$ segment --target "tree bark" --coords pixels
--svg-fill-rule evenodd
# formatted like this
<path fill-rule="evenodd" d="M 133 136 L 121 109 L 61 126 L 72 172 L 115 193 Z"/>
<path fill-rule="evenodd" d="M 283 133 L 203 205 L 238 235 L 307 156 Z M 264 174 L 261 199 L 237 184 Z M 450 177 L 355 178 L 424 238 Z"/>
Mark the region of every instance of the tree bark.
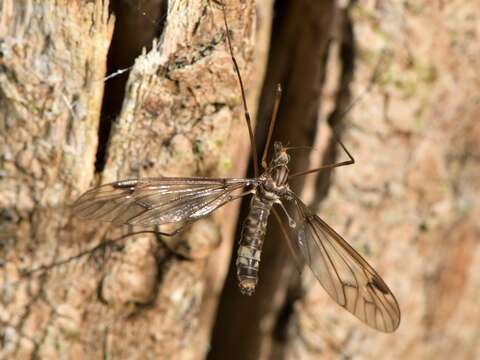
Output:
<path fill-rule="evenodd" d="M 174 239 L 159 239 L 152 235 L 134 235 L 121 239 L 122 235 L 136 232 L 135 228 L 115 228 L 73 218 L 68 206 L 76 197 L 93 185 L 131 177 L 176 176 L 242 176 L 249 153 L 249 144 L 244 122 L 237 81 L 225 43 L 225 32 L 221 8 L 211 1 L 171 2 L 162 35 L 149 52 L 139 56 L 130 72 L 120 113 L 112 124 L 103 165 L 96 158 L 105 66 L 114 23 L 109 14 L 107 1 L 84 2 L 6 1 L 1 2 L 0 30 L 2 49 L 0 80 L 2 171 L 0 202 L 2 222 L 2 304 L 0 309 L 3 341 L 2 355 L 7 357 L 130 358 L 201 358 L 207 352 L 211 325 L 228 263 L 236 217 L 236 205 L 223 207 L 212 217 L 198 221 L 186 232 Z M 240 3 L 226 2 L 227 15 L 235 54 L 248 89 L 258 87 L 262 80 L 263 66 L 252 65 L 256 32 L 254 1 Z M 123 240 L 86 257 L 22 278 L 21 271 L 63 260 L 111 239 Z M 95 175 L 95 160 L 102 171 Z M 250 101 L 253 116 L 255 101 Z M 255 80 L 249 75 L 255 70 Z"/>
<path fill-rule="evenodd" d="M 117 20 L 109 12 L 108 1 L 0 0 L 0 358 L 124 358 L 227 359 L 408 358 L 475 358 L 479 357 L 478 263 L 480 164 L 478 33 L 480 6 L 474 2 L 355 2 L 342 8 L 340 2 L 309 0 L 277 0 L 274 11 L 272 0 L 225 2 L 234 50 L 247 90 L 252 118 L 260 98 L 257 137 L 261 144 L 271 111 L 276 83 L 283 85 L 284 93 L 274 139 L 293 146 L 313 145 L 315 151 L 292 151 L 292 172 L 345 159 L 325 123 L 333 127 L 356 158 L 356 165 L 310 176 L 291 184 L 315 210 L 374 266 L 397 296 L 403 319 L 397 332 L 386 336 L 371 330 L 334 304 L 308 270 L 299 277 L 280 232 L 270 226 L 262 257 L 257 295 L 246 299 L 239 294 L 231 255 L 236 225 L 238 203 L 222 207 L 213 216 L 194 223 L 186 232 L 174 238 L 135 233 L 139 228 L 117 227 L 76 219 L 68 206 L 87 188 L 118 179 L 163 176 L 244 176 L 250 149 L 237 81 L 225 43 L 225 30 L 218 0 L 172 1 L 152 0 L 141 9 L 137 2 L 116 2 L 113 7 Z M 127 67 L 136 58 L 124 86 L 119 76 L 106 81 L 107 67 Z M 27 275 L 23 272 L 66 259 L 98 246 L 96 251 L 47 270 Z M 359 95 L 361 99 L 345 117 L 343 113 Z M 268 69 L 263 83 L 267 53 Z"/>
<path fill-rule="evenodd" d="M 333 303 L 310 273 L 305 272 L 302 281 L 306 294 L 293 305 L 294 310 L 288 326 L 288 338 L 284 358 L 291 359 L 345 358 L 367 359 L 388 358 L 402 359 L 423 358 L 448 359 L 454 358 L 471 359 L 478 358 L 480 332 L 478 326 L 480 315 L 477 304 L 479 295 L 478 259 L 480 254 L 478 218 L 480 214 L 478 202 L 480 187 L 480 154 L 478 144 L 480 137 L 478 93 L 480 89 L 478 58 L 479 52 L 478 29 L 479 4 L 458 2 L 438 3 L 419 1 L 415 5 L 383 2 L 359 2 L 342 17 L 353 26 L 354 59 L 358 60 L 354 70 L 353 92 L 358 96 L 368 87 L 377 68 L 372 90 L 349 112 L 342 138 L 356 159 L 356 165 L 335 170 L 330 180 L 319 174 L 312 195 L 314 207 L 328 193 L 318 213 L 373 264 L 397 297 L 402 313 L 400 328 L 394 334 L 384 335 L 366 327 Z M 327 104 L 342 91 L 342 84 L 338 85 L 338 69 L 345 69 L 346 53 L 336 55 L 331 46 L 330 59 L 335 60 L 327 65 L 331 81 L 327 79 L 322 103 Z M 320 127 L 321 138 L 326 140 L 325 127 Z M 346 158 L 337 149 L 338 161 Z M 329 143 L 338 148 L 333 139 Z"/>
<path fill-rule="evenodd" d="M 53 261 L 58 257 L 77 251 L 95 232 L 73 226 L 67 205 L 82 189 L 88 188 L 94 173 L 94 163 L 97 144 L 97 129 L 102 97 L 106 56 L 113 28 L 113 21 L 108 14 L 108 4 L 102 1 L 87 4 L 81 1 L 5 1 L 0 2 L 0 37 L 1 41 L 0 74 L 0 129 L 1 177 L 0 184 L 2 284 L 1 320 L 2 328 L 2 356 L 11 358 L 46 357 L 70 349 L 68 353 L 73 354 L 83 338 L 73 339 L 83 331 L 79 328 L 82 320 L 79 308 L 83 298 L 70 297 L 95 281 L 91 273 L 86 273 L 79 279 L 80 270 L 66 269 L 22 282 L 17 271 Z"/>
<path fill-rule="evenodd" d="M 317 117 L 321 88 L 321 80 L 324 76 L 323 64 L 326 53 L 335 10 L 334 1 L 319 1 L 300 0 L 277 2 L 276 6 L 267 76 L 262 91 L 258 121 L 257 138 L 265 142 L 265 132 L 271 120 L 276 84 L 281 84 L 283 88 L 282 100 L 276 122 L 273 140 L 294 146 L 311 146 L 317 126 Z M 240 297 L 235 279 L 236 269 L 232 266 L 226 283 L 212 342 L 212 350 L 209 359 L 257 359 L 278 358 L 282 352 L 282 335 L 285 317 L 291 302 L 290 284 L 298 281 L 298 274 L 287 244 L 275 218 L 271 215 L 262 254 L 258 286 L 255 295 L 251 297 Z M 308 168 L 308 148 L 298 152 L 291 151 L 292 160 L 289 166 L 292 173 Z M 301 193 L 304 177 L 291 180 L 290 185 L 295 192 Z M 232 347 L 237 347 L 243 351 L 231 352 Z M 279 210 L 286 226 L 287 222 L 281 210 Z"/>

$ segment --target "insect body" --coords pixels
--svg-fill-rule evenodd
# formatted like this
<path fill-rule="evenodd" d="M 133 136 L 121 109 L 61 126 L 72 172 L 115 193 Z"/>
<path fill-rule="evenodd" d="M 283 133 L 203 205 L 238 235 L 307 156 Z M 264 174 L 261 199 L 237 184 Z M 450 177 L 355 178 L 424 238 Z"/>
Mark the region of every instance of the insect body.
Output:
<path fill-rule="evenodd" d="M 287 150 L 278 142 L 274 142 L 274 153 L 268 165 L 266 159 L 280 99 L 280 87 L 277 92 L 273 114 L 261 163 L 265 172 L 259 176 L 259 166 L 241 77 L 231 46 L 228 26 L 224 10 L 224 20 L 227 42 L 232 60 L 240 85 L 246 120 L 251 142 L 255 175 L 254 179 L 232 178 L 153 178 L 125 180 L 103 185 L 88 191 L 79 198 L 73 206 L 74 213 L 80 217 L 111 222 L 117 224 L 146 225 L 150 226 L 193 221 L 208 215 L 226 203 L 249 194 L 253 194 L 250 211 L 244 223 L 237 260 L 237 272 L 241 293 L 252 296 L 257 284 L 261 250 L 265 235 L 268 218 L 271 212 L 279 219 L 276 204 L 284 209 L 283 202 L 293 203 L 297 221 L 293 221 L 288 214 L 290 227 L 297 234 L 296 239 L 286 236 L 295 257 L 304 260 L 325 290 L 336 302 L 368 325 L 378 330 L 388 332 L 394 331 L 400 323 L 400 310 L 395 297 L 378 274 L 346 241 L 318 216 L 312 213 L 289 187 L 288 180 L 293 177 L 355 163 L 353 157 L 340 140 L 339 144 L 349 157 L 349 160 L 290 175 L 287 165 L 289 161 Z"/>
<path fill-rule="evenodd" d="M 242 293 L 248 295 L 252 295 L 258 281 L 258 271 L 263 241 L 266 233 L 266 229 L 269 215 L 274 204 L 280 202 L 282 197 L 286 197 L 290 190 L 287 182 L 289 171 L 287 166 L 289 157 L 279 141 L 274 144 L 274 155 L 270 166 L 260 178 L 251 201 L 249 214 L 245 220 L 243 226 L 237 260 L 237 274 L 239 281 L 239 286 Z"/>

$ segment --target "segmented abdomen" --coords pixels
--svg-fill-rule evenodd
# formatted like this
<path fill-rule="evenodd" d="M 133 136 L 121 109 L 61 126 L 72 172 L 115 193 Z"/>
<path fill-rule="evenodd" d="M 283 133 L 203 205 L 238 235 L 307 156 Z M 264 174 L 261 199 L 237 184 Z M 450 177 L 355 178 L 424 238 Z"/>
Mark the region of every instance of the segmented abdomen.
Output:
<path fill-rule="evenodd" d="M 265 196 L 260 196 L 256 193 L 252 198 L 250 206 L 250 211 L 243 224 L 236 264 L 237 268 L 237 275 L 241 292 L 245 295 L 253 295 L 256 285 L 258 281 L 258 272 L 261 252 L 266 230 L 268 218 L 275 199 L 269 199 Z"/>

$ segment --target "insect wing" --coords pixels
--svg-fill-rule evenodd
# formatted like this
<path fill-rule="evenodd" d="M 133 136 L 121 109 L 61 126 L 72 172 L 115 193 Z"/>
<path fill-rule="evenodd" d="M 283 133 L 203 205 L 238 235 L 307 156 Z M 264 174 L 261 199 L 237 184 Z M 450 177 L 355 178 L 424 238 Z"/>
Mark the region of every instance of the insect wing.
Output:
<path fill-rule="evenodd" d="M 149 226 L 195 220 L 209 214 L 234 198 L 232 194 L 237 190 L 253 184 L 254 180 L 244 179 L 181 178 L 146 178 L 120 181 L 100 186 L 89 190 L 77 199 L 73 206 L 74 214 L 85 219 L 94 219 L 109 222 L 120 225 L 125 224 Z"/>
<path fill-rule="evenodd" d="M 386 284 L 372 267 L 338 234 L 332 228 L 316 215 L 310 213 L 303 204 L 297 203 L 303 215 L 303 219 L 298 231 L 298 245 L 305 260 L 316 277 L 328 294 L 339 304 L 369 326 L 384 332 L 393 332 L 400 324 L 400 309 L 394 296 Z"/>

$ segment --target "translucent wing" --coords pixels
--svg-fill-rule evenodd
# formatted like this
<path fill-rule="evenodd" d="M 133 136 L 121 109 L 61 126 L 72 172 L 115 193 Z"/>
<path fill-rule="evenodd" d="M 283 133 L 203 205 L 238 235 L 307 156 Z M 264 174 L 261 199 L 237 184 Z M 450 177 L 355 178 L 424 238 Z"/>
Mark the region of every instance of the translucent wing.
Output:
<path fill-rule="evenodd" d="M 347 242 L 319 217 L 311 213 L 301 201 L 297 199 L 297 204 L 303 219 L 298 229 L 298 245 L 305 260 L 320 283 L 330 296 L 339 304 L 369 326 L 384 332 L 393 332 L 400 324 L 400 309 L 394 296 L 386 284 L 377 273 Z"/>
<path fill-rule="evenodd" d="M 119 224 L 144 225 L 148 226 L 194 220 L 207 215 L 234 198 L 233 192 L 255 183 L 256 180 L 242 179 L 182 178 L 146 178 L 120 181 L 100 186 L 89 190 L 77 199 L 73 206 L 74 214 L 85 219 L 94 219 Z"/>

